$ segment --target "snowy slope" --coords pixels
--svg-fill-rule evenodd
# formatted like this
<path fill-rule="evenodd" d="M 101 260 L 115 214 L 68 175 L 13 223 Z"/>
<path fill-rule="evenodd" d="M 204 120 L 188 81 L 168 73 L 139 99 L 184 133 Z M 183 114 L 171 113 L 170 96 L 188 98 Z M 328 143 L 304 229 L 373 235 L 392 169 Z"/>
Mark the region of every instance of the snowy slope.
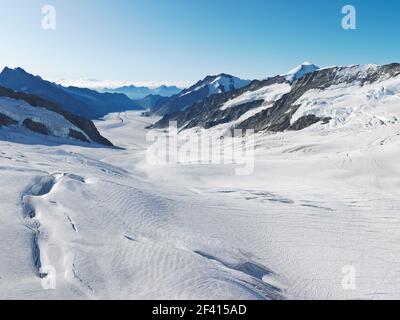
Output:
<path fill-rule="evenodd" d="M 45 298 L 68 299 L 72 298 L 89 299 L 105 298 L 112 299 L 150 299 L 154 298 L 173 299 L 232 299 L 236 298 L 255 299 L 282 298 L 282 292 L 276 287 L 279 278 L 256 257 L 249 253 L 250 247 L 242 247 L 241 240 L 219 235 L 219 228 L 210 228 L 209 223 L 220 225 L 224 222 L 231 231 L 238 228 L 234 221 L 230 221 L 229 212 L 216 198 L 206 204 L 191 191 L 162 184 L 158 186 L 135 167 L 142 160 L 145 142 L 144 120 L 132 114 L 115 115 L 98 124 L 109 137 L 119 137 L 124 150 L 82 148 L 77 146 L 48 147 L 42 137 L 33 137 L 29 144 L 15 144 L 10 141 L 18 141 L 18 134 L 0 130 L 0 168 L 4 184 L 11 184 L 10 188 L 1 189 L 0 199 L 2 206 L 0 217 L 1 250 L 0 261 L 0 298 Z M 39 270 L 52 266 L 56 272 L 56 290 L 43 290 L 41 277 L 49 277 Z M 246 209 L 237 207 L 236 211 L 239 216 L 246 213 Z"/>
<path fill-rule="evenodd" d="M 184 129 L 189 129 L 195 127 L 202 127 L 207 129 L 224 124 L 236 125 L 257 114 L 272 107 L 275 103 L 291 90 L 291 85 L 284 77 L 279 76 L 260 81 L 254 81 L 249 85 L 237 90 L 213 95 L 183 111 L 165 115 L 164 117 L 154 124 L 153 128 L 164 128 L 168 127 L 171 121 L 176 121 L 179 128 Z"/>
<path fill-rule="evenodd" d="M 64 110 L 56 104 L 43 99 L 40 97 L 24 93 L 18 92 L 0 86 L 0 127 L 15 129 L 29 129 L 24 134 L 28 137 L 32 133 L 61 138 L 66 138 L 76 140 L 87 143 L 92 142 L 107 146 L 112 146 L 112 142 L 101 136 L 93 122 L 77 115 Z"/>
<path fill-rule="evenodd" d="M 357 92 L 362 95 L 367 95 L 367 100 L 370 100 L 369 96 L 373 96 L 380 92 L 381 88 L 387 84 L 383 83 L 388 80 L 397 78 L 400 74 L 400 64 L 379 65 L 358 65 L 346 67 L 337 67 L 321 69 L 308 74 L 292 83 L 291 91 L 275 102 L 272 107 L 246 120 L 238 126 L 243 129 L 251 128 L 258 132 L 259 131 L 281 132 L 287 130 L 301 130 L 314 125 L 327 125 L 336 119 L 329 111 L 332 108 L 329 106 L 330 102 L 338 102 L 343 98 L 347 98 L 347 104 L 338 105 L 334 105 L 331 111 L 339 117 L 341 112 L 350 113 L 355 106 L 352 104 L 362 103 L 362 101 L 357 101 Z M 324 110 L 324 112 L 302 112 L 307 109 L 312 109 L 314 108 Z M 355 90 L 355 101 L 351 101 L 351 95 L 353 90 Z M 328 95 L 335 95 L 327 99 L 323 98 Z M 371 101 L 368 106 L 375 106 Z"/>
<path fill-rule="evenodd" d="M 300 118 L 307 115 L 315 115 L 318 117 L 328 117 L 332 119 L 329 124 L 330 127 L 346 126 L 353 129 L 371 126 L 396 124 L 400 116 L 400 95 L 400 76 L 390 79 L 381 81 L 377 83 L 363 85 L 357 84 L 347 86 L 339 85 L 333 86 L 324 90 L 310 90 L 295 103 L 301 105 L 292 118 L 292 122 L 296 121 Z"/>
<path fill-rule="evenodd" d="M 214 76 L 208 76 L 202 80 L 198 81 L 197 83 L 178 94 L 166 100 L 164 100 L 154 106 L 152 110 L 153 113 L 161 116 L 173 113 L 179 111 L 183 111 L 192 106 L 193 104 L 201 102 L 213 95 L 230 92 L 234 90 L 242 88 L 250 84 L 251 81 L 242 79 L 226 74 L 222 74 Z"/>
<path fill-rule="evenodd" d="M 198 91 L 204 88 L 208 88 L 208 96 L 215 94 L 227 92 L 237 89 L 239 89 L 250 84 L 250 80 L 244 80 L 230 75 L 222 74 L 221 75 L 208 77 L 194 86 L 190 88 L 183 91 L 180 96 L 190 95 L 194 91 Z"/>
<path fill-rule="evenodd" d="M 103 134 L 112 139 L 118 139 L 124 149 L 94 149 L 77 146 L 47 147 L 38 135 L 28 144 L 16 144 L 17 134 L 0 130 L 0 168 L 4 187 L 0 193 L 1 213 L 0 298 L 67 298 L 218 299 L 290 298 L 295 299 L 367 299 L 398 298 L 399 272 L 396 261 L 400 248 L 397 241 L 400 234 L 399 203 L 400 168 L 394 160 L 399 154 L 400 130 L 397 124 L 349 132 L 340 128 L 315 131 L 312 127 L 299 132 L 287 132 L 270 135 L 258 134 L 255 173 L 246 177 L 235 176 L 233 166 L 192 165 L 188 166 L 153 166 L 145 160 L 145 126 L 157 119 L 143 118 L 133 113 L 109 115 L 104 122 L 97 123 Z M 55 266 L 57 274 L 57 290 L 43 290 L 37 268 L 38 262 Z M 353 266 L 357 272 L 355 290 L 346 290 L 342 285 L 345 266 Z"/>
<path fill-rule="evenodd" d="M 49 134 L 57 137 L 70 138 L 70 130 L 74 130 L 82 135 L 90 142 L 90 138 L 86 134 L 86 133 L 74 125 L 60 114 L 51 111 L 44 108 L 40 108 L 34 107 L 24 101 L 11 99 L 6 97 L 0 97 L 0 113 L 7 116 L 16 121 L 20 126 L 27 118 L 43 125 L 49 130 Z"/>
<path fill-rule="evenodd" d="M 278 100 L 285 94 L 291 91 L 291 86 L 287 83 L 278 83 L 280 84 L 275 84 L 268 86 L 263 87 L 260 89 L 253 91 L 247 91 L 240 95 L 228 101 L 221 106 L 220 110 L 225 110 L 248 103 L 252 101 L 263 100 L 265 104 L 269 104 L 269 105 Z"/>

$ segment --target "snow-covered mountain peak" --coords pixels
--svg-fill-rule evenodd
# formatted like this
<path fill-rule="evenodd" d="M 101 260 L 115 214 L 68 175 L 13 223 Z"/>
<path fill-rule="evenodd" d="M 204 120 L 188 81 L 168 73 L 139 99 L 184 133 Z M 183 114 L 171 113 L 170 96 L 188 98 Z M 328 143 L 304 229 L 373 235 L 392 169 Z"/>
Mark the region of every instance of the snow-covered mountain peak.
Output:
<path fill-rule="evenodd" d="M 250 81 L 241 79 L 240 78 L 225 74 L 220 74 L 209 84 L 210 94 L 220 93 L 227 92 L 237 89 L 239 89 L 250 84 Z"/>
<path fill-rule="evenodd" d="M 363 65 L 339 66 L 315 70 L 316 66 L 306 62 L 291 72 L 291 79 L 298 79 L 292 82 L 288 80 L 288 75 L 276 77 L 261 81 L 255 81 L 249 86 L 237 91 L 217 96 L 203 101 L 200 105 L 196 104 L 181 113 L 167 115 L 154 126 L 161 128 L 165 127 L 171 119 L 186 128 L 201 126 L 207 129 L 223 124 L 230 124 L 239 129 L 253 129 L 257 132 L 261 131 L 280 132 L 290 130 L 301 130 L 314 125 L 326 130 L 328 124 L 335 128 L 340 125 L 347 124 L 347 120 L 357 119 L 348 126 L 358 128 L 368 125 L 372 126 L 397 122 L 400 117 L 397 111 L 389 109 L 385 110 L 383 106 L 399 105 L 400 79 L 400 64 L 378 65 Z"/>
<path fill-rule="evenodd" d="M 182 92 L 181 96 L 187 95 L 194 91 L 198 91 L 207 87 L 208 91 L 208 96 L 214 94 L 225 93 L 237 89 L 244 87 L 250 84 L 251 81 L 242 79 L 228 74 L 221 73 L 221 74 L 214 76 L 208 76 L 203 79 L 193 86 L 187 89 Z"/>
<path fill-rule="evenodd" d="M 312 73 L 320 69 L 319 67 L 307 61 L 305 62 L 304 62 L 300 65 L 294 68 L 287 73 L 283 75 L 289 81 L 295 81 L 301 78 L 307 74 Z"/>
<path fill-rule="evenodd" d="M 162 101 L 153 108 L 152 112 L 159 115 L 164 115 L 175 112 L 185 110 L 194 104 L 199 103 L 211 96 L 219 94 L 224 94 L 248 86 L 251 82 L 250 80 L 246 80 L 227 74 L 222 73 L 218 75 L 210 75 L 199 81 L 190 87 L 175 95 L 168 99 Z"/>

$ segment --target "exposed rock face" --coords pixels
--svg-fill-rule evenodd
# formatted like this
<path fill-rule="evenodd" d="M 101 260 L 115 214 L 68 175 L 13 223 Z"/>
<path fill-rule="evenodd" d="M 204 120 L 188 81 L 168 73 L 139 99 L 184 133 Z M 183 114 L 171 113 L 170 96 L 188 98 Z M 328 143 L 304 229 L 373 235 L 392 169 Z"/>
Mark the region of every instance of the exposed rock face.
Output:
<path fill-rule="evenodd" d="M 46 126 L 39 122 L 34 121 L 30 119 L 25 119 L 23 122 L 23 126 L 34 132 L 44 135 L 49 135 L 50 133 L 50 131 Z"/>
<path fill-rule="evenodd" d="M 252 129 L 256 132 L 262 131 L 279 132 L 287 130 L 301 130 L 319 122 L 325 124 L 332 120 L 328 117 L 318 117 L 314 115 L 305 115 L 293 122 L 292 118 L 300 106 L 295 103 L 307 92 L 314 89 L 322 91 L 330 87 L 339 85 L 344 87 L 352 85 L 363 86 L 400 75 L 400 64 L 391 64 L 382 66 L 372 65 L 328 68 L 305 74 L 299 79 L 292 82 L 283 76 L 276 77 L 263 81 L 253 81 L 250 85 L 239 90 L 212 96 L 200 103 L 195 104 L 186 110 L 165 116 L 151 128 L 167 128 L 170 121 L 177 121 L 179 129 L 186 129 L 199 126 L 205 128 L 209 128 L 222 123 L 227 123 L 238 119 L 248 111 L 258 107 L 262 104 L 264 100 L 255 100 L 237 105 L 233 108 L 221 109 L 222 105 L 228 101 L 253 91 L 279 83 L 291 82 L 291 87 L 290 92 L 283 95 L 269 107 L 236 124 L 235 129 Z"/>
<path fill-rule="evenodd" d="M 329 120 L 330 122 L 331 118 L 320 118 L 314 115 L 308 115 L 300 118 L 292 124 L 289 128 L 289 130 L 294 130 L 296 131 L 304 129 L 316 123 L 321 122 L 324 124 L 329 123 Z"/>
<path fill-rule="evenodd" d="M 318 119 L 311 117 L 304 119 L 299 119 L 299 121 L 291 126 L 291 119 L 298 109 L 300 105 L 296 105 L 296 101 L 308 91 L 314 89 L 323 90 L 329 87 L 340 84 L 344 85 L 357 83 L 363 85 L 369 83 L 373 83 L 381 79 L 394 77 L 400 74 L 400 64 L 392 64 L 381 66 L 358 66 L 329 68 L 320 70 L 306 75 L 302 78 L 294 82 L 291 92 L 285 95 L 270 108 L 246 120 L 237 127 L 241 129 L 253 128 L 256 132 L 263 131 L 268 131 L 277 132 L 287 130 L 299 130 L 307 127 L 320 121 L 327 123 L 328 119 Z"/>
<path fill-rule="evenodd" d="M 179 111 L 183 111 L 195 104 L 204 102 L 210 96 L 218 94 L 225 94 L 231 91 L 242 88 L 248 85 L 251 81 L 240 79 L 231 75 L 225 74 L 221 74 L 216 76 L 208 76 L 194 85 L 184 90 L 180 93 L 168 99 L 163 99 L 156 103 L 152 109 L 153 114 L 162 115 L 162 116 Z"/>
<path fill-rule="evenodd" d="M 13 119 L 5 115 L 0 113 L 0 127 L 2 126 L 6 126 L 13 125 L 18 124 L 16 123 L 18 122 Z"/>
<path fill-rule="evenodd" d="M 176 121 L 179 128 L 187 129 L 199 126 L 207 129 L 219 124 L 226 123 L 239 119 L 243 114 L 252 109 L 260 106 L 265 102 L 262 100 L 256 100 L 239 105 L 233 108 L 222 110 L 221 108 L 223 104 L 230 100 L 240 96 L 244 93 L 250 91 L 255 91 L 263 87 L 287 82 L 285 78 L 280 76 L 279 76 L 262 81 L 254 81 L 247 87 L 229 92 L 211 96 L 205 100 L 192 106 L 184 111 L 166 115 L 151 128 L 163 128 L 167 127 L 171 121 Z"/>
<path fill-rule="evenodd" d="M 16 100 L 21 100 L 26 102 L 32 106 L 37 107 L 44 108 L 53 112 L 57 113 L 62 116 L 67 120 L 87 134 L 91 141 L 108 146 L 114 145 L 108 140 L 100 135 L 100 134 L 92 121 L 86 119 L 72 113 L 66 111 L 57 105 L 53 103 L 36 96 L 28 94 L 16 92 L 10 89 L 0 87 L 0 97 L 5 97 Z M 28 125 L 32 126 L 32 123 L 28 123 Z M 35 128 L 39 128 L 36 125 Z"/>
<path fill-rule="evenodd" d="M 90 142 L 82 133 L 77 131 L 73 129 L 70 129 L 69 132 L 69 137 L 70 137 L 77 140 L 84 142 Z"/>
<path fill-rule="evenodd" d="M 205 87 L 186 95 L 182 94 L 178 95 L 172 97 L 167 100 L 162 100 L 156 103 L 152 110 L 153 113 L 159 115 L 164 115 L 176 112 L 183 110 L 188 107 L 195 103 L 204 99 L 209 96 L 209 91 L 207 87 Z"/>

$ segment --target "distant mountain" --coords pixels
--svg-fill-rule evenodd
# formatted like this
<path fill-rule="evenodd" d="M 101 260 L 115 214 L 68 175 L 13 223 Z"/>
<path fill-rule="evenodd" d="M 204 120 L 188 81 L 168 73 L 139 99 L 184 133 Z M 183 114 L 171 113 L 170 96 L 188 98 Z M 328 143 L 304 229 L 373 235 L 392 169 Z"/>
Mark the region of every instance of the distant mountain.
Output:
<path fill-rule="evenodd" d="M 149 95 L 139 100 L 134 100 L 135 102 L 145 109 L 152 109 L 158 104 L 166 101 L 170 98 L 157 95 Z"/>
<path fill-rule="evenodd" d="M 376 125 L 387 125 L 400 121 L 396 116 L 391 116 L 390 104 L 397 103 L 397 93 L 400 87 L 400 64 L 380 65 L 360 65 L 320 69 L 314 66 L 297 68 L 288 74 L 278 76 L 262 81 L 253 81 L 249 86 L 226 93 L 211 96 L 185 110 L 166 115 L 151 128 L 168 128 L 170 121 L 176 121 L 180 130 L 198 127 L 208 128 L 220 128 L 224 130 L 241 129 L 252 129 L 256 132 L 280 132 L 288 130 L 302 130 L 314 125 L 339 127 L 351 121 L 351 128 L 364 128 Z"/>
<path fill-rule="evenodd" d="M 307 74 L 314 72 L 320 69 L 319 67 L 309 62 L 304 62 L 304 63 L 296 67 L 288 72 L 287 74 L 283 75 L 287 80 L 292 82 L 297 80 L 301 78 Z"/>
<path fill-rule="evenodd" d="M 158 115 L 164 115 L 184 110 L 196 103 L 199 103 L 209 97 L 216 94 L 226 93 L 246 86 L 250 84 L 250 80 L 245 80 L 226 74 L 221 74 L 214 76 L 208 76 L 194 85 L 173 96 L 167 100 L 161 101 L 153 107 L 152 112 Z"/>
<path fill-rule="evenodd" d="M 132 86 L 126 86 L 114 89 L 104 89 L 103 92 L 117 93 L 121 93 L 126 95 L 130 98 L 134 100 L 140 100 L 150 95 L 168 97 L 175 95 L 181 92 L 182 90 L 175 86 L 167 86 L 163 85 L 159 87 L 155 88 L 151 88 L 143 86 L 139 86 L 139 87 L 131 85 Z"/>
<path fill-rule="evenodd" d="M 92 121 L 86 119 L 64 110 L 54 103 L 33 95 L 14 91 L 8 88 L 0 87 L 0 127 L 9 127 L 19 129 L 25 129 L 40 135 L 71 139 L 89 143 L 93 142 L 112 147 L 112 143 L 100 135 Z"/>
<path fill-rule="evenodd" d="M 0 74 L 0 86 L 6 87 L 16 91 L 35 95 L 41 97 L 58 105 L 65 110 L 89 119 L 99 118 L 111 112 L 119 112 L 129 110 L 135 110 L 142 109 L 139 105 L 131 100 L 126 95 L 113 93 L 100 93 L 94 90 L 71 87 L 66 87 L 44 80 L 40 77 L 31 75 L 21 68 L 11 69 L 6 67 Z"/>

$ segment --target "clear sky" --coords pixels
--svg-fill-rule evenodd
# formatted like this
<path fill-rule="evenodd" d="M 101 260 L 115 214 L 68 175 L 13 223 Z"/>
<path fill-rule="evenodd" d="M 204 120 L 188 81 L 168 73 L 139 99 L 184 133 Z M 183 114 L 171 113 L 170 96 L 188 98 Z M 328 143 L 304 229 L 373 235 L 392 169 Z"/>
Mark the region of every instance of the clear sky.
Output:
<path fill-rule="evenodd" d="M 152 82 L 170 82 L 195 81 L 209 74 L 228 73 L 245 78 L 260 78 L 285 72 L 306 60 L 321 66 L 366 63 L 384 63 L 400 61 L 400 0 L 274 0 L 62 0 L 0 0 L 0 66 L 23 67 L 28 71 L 52 79 L 105 79 Z M 41 7 L 46 4 L 54 5 L 57 15 L 57 29 L 52 31 L 44 31 L 41 26 Z M 347 4 L 353 4 L 357 10 L 357 30 L 345 30 L 341 28 L 342 7 Z"/>

